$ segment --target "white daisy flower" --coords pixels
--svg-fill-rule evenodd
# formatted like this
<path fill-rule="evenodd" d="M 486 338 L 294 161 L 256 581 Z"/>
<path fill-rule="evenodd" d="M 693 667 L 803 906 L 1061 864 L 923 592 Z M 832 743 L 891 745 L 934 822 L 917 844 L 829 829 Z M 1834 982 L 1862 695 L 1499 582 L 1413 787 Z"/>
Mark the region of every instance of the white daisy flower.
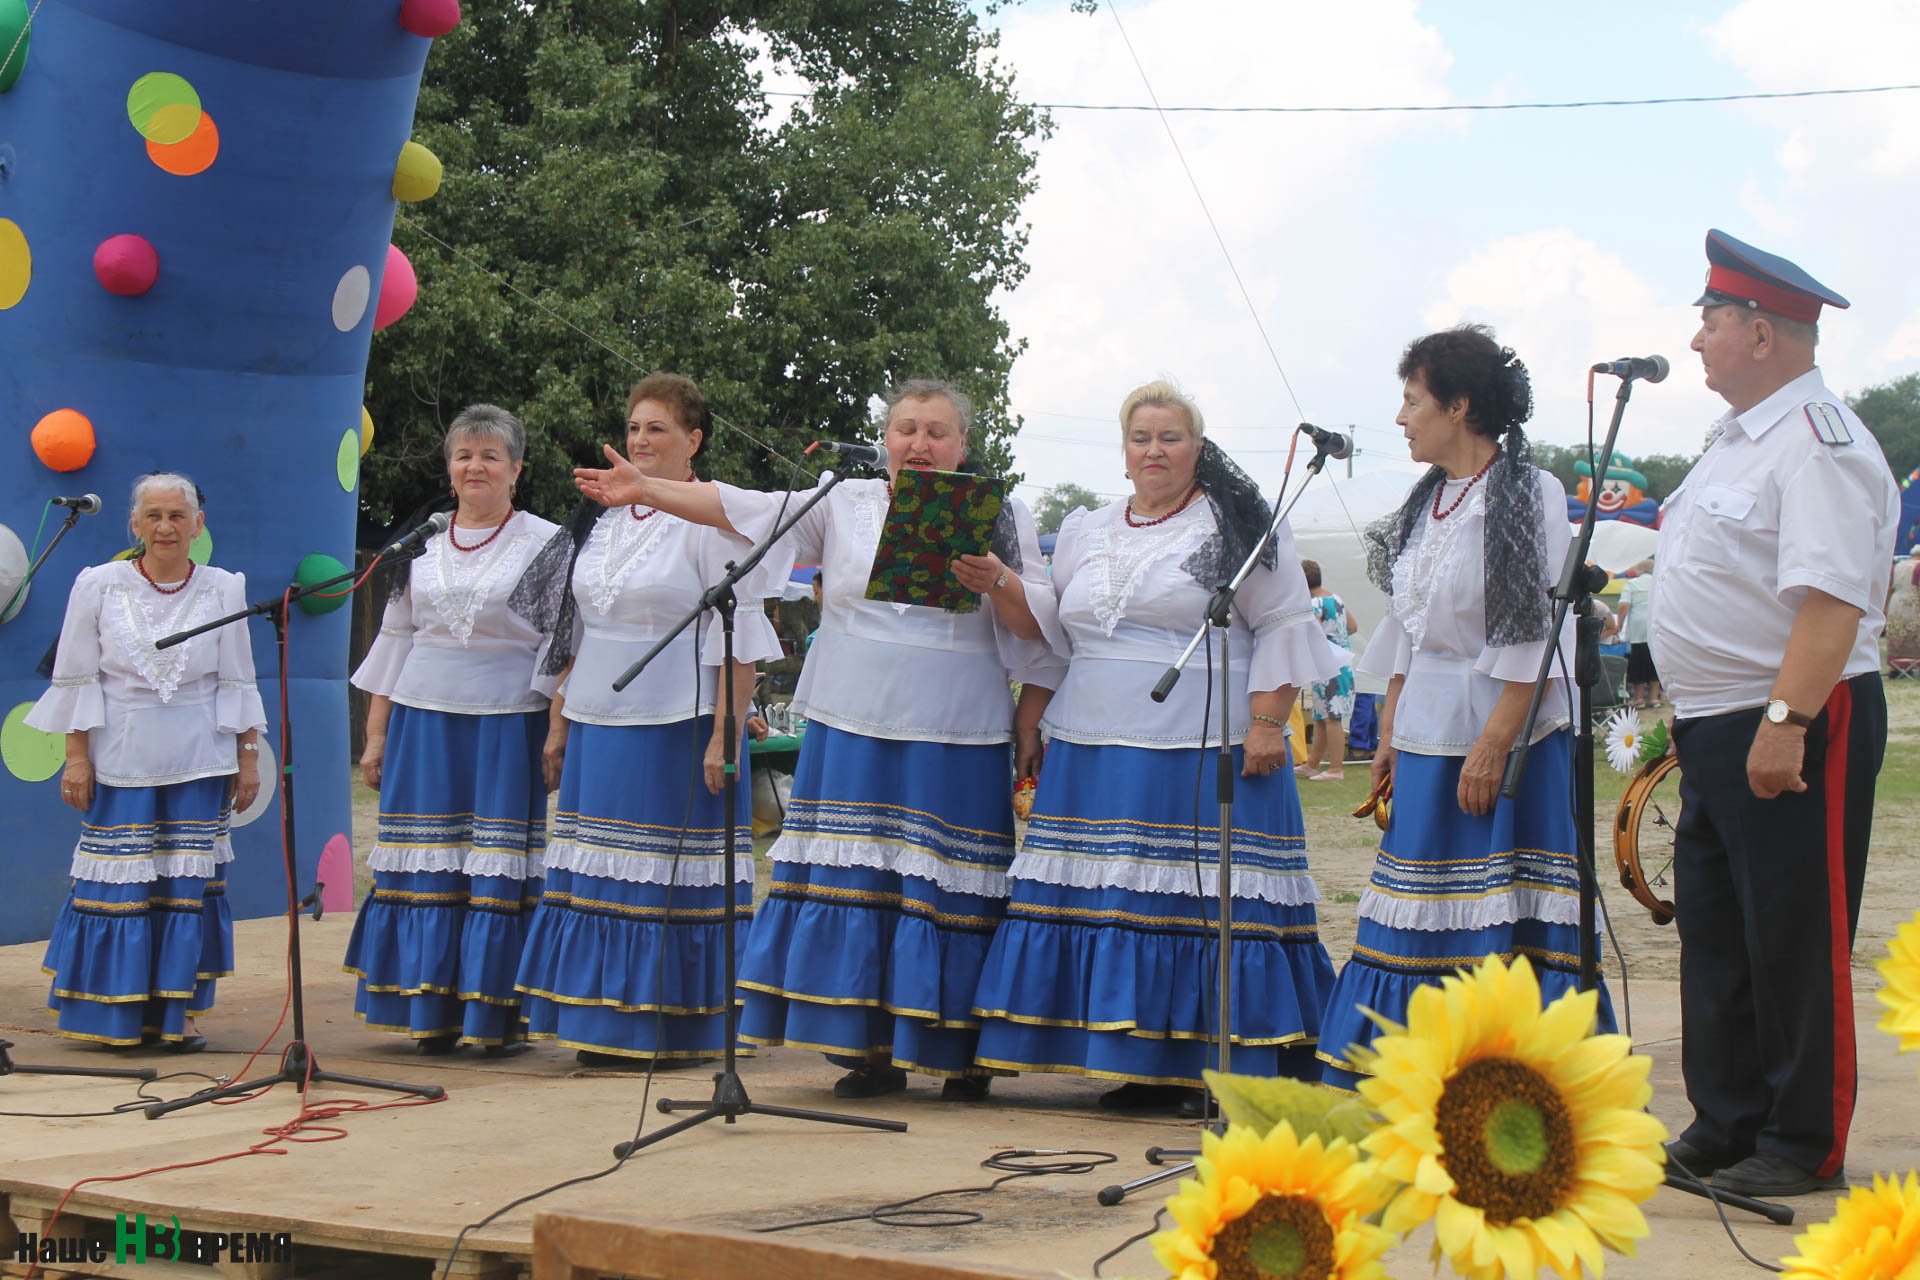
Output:
<path fill-rule="evenodd" d="M 1605 746 L 1608 762 L 1618 773 L 1629 774 L 1635 772 L 1639 765 L 1639 756 L 1642 744 L 1642 729 L 1639 713 L 1631 708 L 1620 708 L 1606 721 Z"/>

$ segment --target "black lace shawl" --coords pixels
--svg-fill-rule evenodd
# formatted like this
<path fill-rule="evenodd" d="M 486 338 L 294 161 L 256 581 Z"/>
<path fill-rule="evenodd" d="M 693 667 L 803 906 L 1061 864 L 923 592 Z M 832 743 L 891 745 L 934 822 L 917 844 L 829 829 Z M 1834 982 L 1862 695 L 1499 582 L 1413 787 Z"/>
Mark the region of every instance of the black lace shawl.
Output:
<path fill-rule="evenodd" d="M 1274 514 L 1255 481 L 1210 439 L 1203 442 L 1194 474 L 1214 515 L 1217 530 L 1182 563 L 1182 567 L 1201 585 L 1211 591 L 1225 584 L 1239 569 L 1272 522 Z M 1272 570 L 1277 564 L 1277 550 L 1271 540 L 1263 548 L 1259 563 Z"/>

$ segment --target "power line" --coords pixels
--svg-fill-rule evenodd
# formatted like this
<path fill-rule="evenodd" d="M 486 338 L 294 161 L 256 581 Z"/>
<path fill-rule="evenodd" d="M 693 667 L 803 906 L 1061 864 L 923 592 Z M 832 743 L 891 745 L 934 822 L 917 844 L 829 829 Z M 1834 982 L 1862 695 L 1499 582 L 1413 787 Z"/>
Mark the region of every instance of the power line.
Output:
<path fill-rule="evenodd" d="M 1445 104 L 1248 106 L 1043 102 L 1021 102 L 1016 105 L 1040 110 L 1120 113 L 1147 112 L 1166 114 L 1353 114 L 1493 112 L 1708 104 L 1884 94 L 1920 89 L 1920 82 L 1859 87 L 1703 95 L 1685 95 L 1624 99 L 1596 99 L 1502 103 Z M 761 96 L 806 99 L 815 96 L 811 91 L 762 90 Z"/>

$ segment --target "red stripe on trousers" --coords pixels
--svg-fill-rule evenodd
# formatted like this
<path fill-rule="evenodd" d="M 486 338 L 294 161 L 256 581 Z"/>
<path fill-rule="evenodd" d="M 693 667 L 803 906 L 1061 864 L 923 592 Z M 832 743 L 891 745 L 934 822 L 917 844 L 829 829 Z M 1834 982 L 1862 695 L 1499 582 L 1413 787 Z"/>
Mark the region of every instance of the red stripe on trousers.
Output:
<path fill-rule="evenodd" d="M 1846 831 L 1848 744 L 1850 735 L 1851 687 L 1844 680 L 1835 686 L 1827 704 L 1827 752 L 1824 771 L 1826 814 L 1826 858 L 1829 901 L 1830 957 L 1833 1015 L 1832 1149 L 1817 1171 L 1820 1176 L 1836 1175 L 1844 1165 L 1845 1148 L 1854 1102 L 1857 1070 L 1849 935 L 1847 918 Z"/>

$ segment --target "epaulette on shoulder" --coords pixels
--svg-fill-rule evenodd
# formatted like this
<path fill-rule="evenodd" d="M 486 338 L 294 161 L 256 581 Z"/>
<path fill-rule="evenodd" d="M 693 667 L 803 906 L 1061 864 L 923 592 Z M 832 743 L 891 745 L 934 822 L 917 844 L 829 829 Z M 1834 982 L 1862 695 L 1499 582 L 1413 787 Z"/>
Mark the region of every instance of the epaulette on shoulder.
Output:
<path fill-rule="evenodd" d="M 1852 444 L 1854 439 L 1838 406 L 1825 402 L 1812 402 L 1804 406 L 1805 416 L 1816 439 L 1827 446 L 1838 446 Z"/>

